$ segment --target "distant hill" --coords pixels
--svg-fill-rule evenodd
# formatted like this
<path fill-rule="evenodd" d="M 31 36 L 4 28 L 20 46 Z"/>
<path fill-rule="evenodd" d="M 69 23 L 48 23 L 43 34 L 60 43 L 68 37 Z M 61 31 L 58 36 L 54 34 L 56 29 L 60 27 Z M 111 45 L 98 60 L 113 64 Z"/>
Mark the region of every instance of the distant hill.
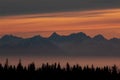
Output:
<path fill-rule="evenodd" d="M 120 39 L 116 38 L 109 39 L 104 38 L 104 36 L 99 34 L 92 38 L 88 36 L 84 33 L 82 32 L 71 34 L 67 36 L 62 36 L 54 32 L 50 37 L 46 38 L 39 36 L 35 36 L 31 38 L 27 38 L 25 39 L 11 35 L 6 35 L 0 38 L 0 53 L 1 57 L 3 55 L 18 55 L 25 56 L 29 55 L 36 56 L 113 56 L 120 57 Z"/>

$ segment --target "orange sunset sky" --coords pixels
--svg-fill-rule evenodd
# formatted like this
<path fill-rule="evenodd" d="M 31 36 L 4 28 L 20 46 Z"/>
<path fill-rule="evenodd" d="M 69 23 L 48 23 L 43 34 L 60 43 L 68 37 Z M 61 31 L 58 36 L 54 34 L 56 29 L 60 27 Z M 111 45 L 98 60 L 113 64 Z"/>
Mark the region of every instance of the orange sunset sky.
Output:
<path fill-rule="evenodd" d="M 2 36 L 8 34 L 12 34 L 17 36 L 26 37 L 30 37 L 36 35 L 41 35 L 45 37 L 49 37 L 52 32 L 56 32 L 62 35 L 67 35 L 74 32 L 84 32 L 90 36 L 92 37 L 98 34 L 102 34 L 107 38 L 111 38 L 115 37 L 120 38 L 120 10 L 119 8 L 115 8 L 113 9 L 104 9 L 96 10 L 78 11 L 59 12 L 47 13 L 31 14 L 25 15 L 27 14 L 21 15 L 16 15 L 0 16 L 0 36 Z"/>

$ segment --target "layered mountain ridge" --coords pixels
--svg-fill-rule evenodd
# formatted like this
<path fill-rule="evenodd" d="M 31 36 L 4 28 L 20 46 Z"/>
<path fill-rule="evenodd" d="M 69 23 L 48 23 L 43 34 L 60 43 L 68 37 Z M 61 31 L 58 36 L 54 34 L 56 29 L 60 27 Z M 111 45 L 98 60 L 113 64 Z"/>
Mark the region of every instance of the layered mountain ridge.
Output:
<path fill-rule="evenodd" d="M 31 38 L 22 38 L 11 35 L 6 35 L 0 38 L 0 55 L 19 55 L 23 56 L 25 55 L 42 56 L 116 56 L 116 57 L 120 56 L 120 39 L 118 38 L 107 39 L 102 35 L 99 34 L 92 38 L 91 37 L 86 35 L 86 34 L 82 32 L 76 33 L 71 34 L 67 36 L 60 35 L 55 32 L 50 36 L 51 37 L 46 38 L 39 36 L 41 35 L 34 36 Z"/>

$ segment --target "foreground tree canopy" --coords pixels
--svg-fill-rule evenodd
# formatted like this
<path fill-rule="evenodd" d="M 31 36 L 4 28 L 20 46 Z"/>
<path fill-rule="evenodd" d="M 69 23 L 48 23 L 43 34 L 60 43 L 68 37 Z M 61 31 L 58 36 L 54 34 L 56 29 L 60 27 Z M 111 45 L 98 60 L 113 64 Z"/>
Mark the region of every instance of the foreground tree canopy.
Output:
<path fill-rule="evenodd" d="M 44 64 L 43 63 L 41 67 L 36 68 L 35 64 L 33 63 L 32 63 L 27 66 L 23 66 L 20 60 L 17 66 L 12 65 L 8 65 L 8 60 L 6 60 L 6 63 L 4 65 L 0 64 L 0 80 L 120 80 L 120 71 L 117 67 L 116 65 L 110 66 L 112 67 L 106 66 L 99 68 L 101 67 L 94 67 L 93 64 L 90 68 L 89 66 L 85 66 L 83 67 L 77 64 L 72 66 L 67 63 L 66 66 L 62 67 L 61 67 L 60 63 L 55 63 L 50 65 L 49 63 Z"/>

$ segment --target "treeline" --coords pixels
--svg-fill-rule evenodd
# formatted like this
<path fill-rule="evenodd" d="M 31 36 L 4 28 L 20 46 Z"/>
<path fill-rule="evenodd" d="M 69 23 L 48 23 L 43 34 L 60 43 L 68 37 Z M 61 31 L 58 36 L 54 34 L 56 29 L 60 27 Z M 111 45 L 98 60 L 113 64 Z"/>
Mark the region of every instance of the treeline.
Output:
<path fill-rule="evenodd" d="M 91 67 L 87 66 L 85 66 L 83 67 L 77 64 L 72 66 L 68 65 L 70 64 L 68 63 L 67 62 L 65 67 L 61 67 L 60 63 L 56 63 L 49 65 L 51 64 L 45 63 L 47 64 L 42 64 L 42 66 L 38 68 L 36 68 L 34 63 L 32 63 L 27 66 L 23 66 L 20 60 L 17 66 L 9 65 L 8 63 L 8 59 L 7 59 L 5 64 L 4 65 L 0 64 L 0 80 L 120 80 L 120 71 L 117 67 L 116 65 L 112 66 L 111 67 L 107 66 L 100 68 L 102 67 L 95 67 L 92 65 Z"/>

